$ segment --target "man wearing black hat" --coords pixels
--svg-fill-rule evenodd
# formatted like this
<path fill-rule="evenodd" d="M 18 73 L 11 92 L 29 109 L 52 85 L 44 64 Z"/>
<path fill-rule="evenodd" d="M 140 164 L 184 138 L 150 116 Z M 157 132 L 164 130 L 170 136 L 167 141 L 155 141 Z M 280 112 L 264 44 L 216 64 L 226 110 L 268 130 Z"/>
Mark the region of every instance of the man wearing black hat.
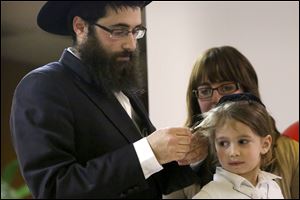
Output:
<path fill-rule="evenodd" d="M 13 141 L 22 173 L 32 193 L 35 198 L 161 198 L 162 193 L 168 193 L 188 185 L 194 181 L 196 177 L 189 166 L 179 166 L 176 161 L 183 163 L 189 163 L 199 159 L 197 152 L 193 152 L 195 139 L 187 128 L 167 128 L 156 131 L 138 97 L 138 67 L 136 54 L 137 40 L 143 37 L 146 31 L 141 21 L 141 9 L 150 2 L 136 1 L 63 2 L 57 1 L 49 1 L 42 8 L 38 16 L 38 25 L 44 30 L 51 33 L 62 35 L 72 35 L 74 45 L 66 49 L 58 62 L 53 62 L 32 71 L 23 78 L 17 87 L 14 95 L 11 116 L 11 129 Z"/>

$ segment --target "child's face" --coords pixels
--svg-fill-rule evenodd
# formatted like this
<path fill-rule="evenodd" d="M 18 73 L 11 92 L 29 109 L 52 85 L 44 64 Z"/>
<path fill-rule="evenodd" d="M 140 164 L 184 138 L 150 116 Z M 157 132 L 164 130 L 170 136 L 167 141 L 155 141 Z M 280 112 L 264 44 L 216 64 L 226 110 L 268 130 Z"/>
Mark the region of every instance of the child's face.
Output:
<path fill-rule="evenodd" d="M 240 122 L 233 120 L 229 120 L 225 125 L 221 127 L 216 130 L 215 141 L 215 146 L 217 153 L 218 158 L 220 163 L 224 169 L 231 172 L 242 176 L 247 179 L 256 177 L 257 172 L 260 166 L 261 154 L 265 154 L 269 150 L 271 143 L 272 139 L 270 135 L 263 137 L 259 136 L 252 131 L 248 126 Z"/>

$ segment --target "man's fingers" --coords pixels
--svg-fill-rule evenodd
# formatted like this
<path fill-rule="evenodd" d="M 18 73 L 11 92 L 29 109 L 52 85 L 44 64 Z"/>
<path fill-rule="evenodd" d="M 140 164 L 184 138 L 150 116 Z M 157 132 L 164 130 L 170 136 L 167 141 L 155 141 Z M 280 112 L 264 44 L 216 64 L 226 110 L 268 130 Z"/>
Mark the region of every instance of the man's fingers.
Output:
<path fill-rule="evenodd" d="M 191 142 L 191 137 L 187 136 L 177 136 L 178 142 L 178 144 L 187 145 L 189 145 Z"/>

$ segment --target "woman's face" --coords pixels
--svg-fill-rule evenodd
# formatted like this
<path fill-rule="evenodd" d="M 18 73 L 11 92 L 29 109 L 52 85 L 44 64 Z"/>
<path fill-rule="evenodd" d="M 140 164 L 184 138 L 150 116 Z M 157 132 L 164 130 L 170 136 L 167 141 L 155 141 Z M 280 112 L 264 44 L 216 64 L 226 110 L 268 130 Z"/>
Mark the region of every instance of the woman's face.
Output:
<path fill-rule="evenodd" d="M 208 111 L 216 105 L 222 96 L 223 97 L 224 95 L 235 94 L 236 94 L 244 92 L 240 87 L 235 88 L 236 83 L 228 81 L 224 81 L 224 82 L 213 83 L 209 83 L 202 85 L 201 84 L 198 88 L 198 96 L 200 91 L 199 90 L 202 90 L 204 95 L 207 91 L 208 90 L 213 89 L 211 97 L 203 99 L 199 98 L 197 99 L 202 113 Z"/>

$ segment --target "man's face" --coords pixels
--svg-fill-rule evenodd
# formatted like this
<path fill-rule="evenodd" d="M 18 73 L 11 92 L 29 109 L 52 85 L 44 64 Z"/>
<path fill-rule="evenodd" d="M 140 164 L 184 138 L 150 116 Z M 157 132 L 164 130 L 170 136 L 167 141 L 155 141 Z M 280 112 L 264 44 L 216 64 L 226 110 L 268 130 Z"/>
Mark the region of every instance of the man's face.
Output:
<path fill-rule="evenodd" d="M 101 86 L 108 90 L 112 90 L 116 91 L 132 89 L 137 83 L 140 76 L 138 73 L 138 62 L 137 41 L 130 32 L 127 36 L 117 39 L 111 38 L 111 34 L 105 30 L 96 26 L 91 25 L 91 27 L 86 41 L 79 45 L 78 48 L 83 63 L 91 68 L 92 72 L 96 77 Z M 110 29 L 115 29 L 122 28 L 130 31 L 136 27 L 141 25 L 141 12 L 139 8 L 133 9 L 129 8 L 118 9 L 118 12 L 112 9 L 107 9 L 107 15 L 95 22 Z"/>
<path fill-rule="evenodd" d="M 118 10 L 117 12 L 111 8 L 107 8 L 107 13 L 105 17 L 99 19 L 96 23 L 111 29 L 125 29 L 130 31 L 137 27 L 141 25 L 141 11 L 139 7 L 134 9 L 129 7 L 127 8 L 123 8 Z M 120 53 L 126 51 L 132 52 L 135 51 L 137 42 L 131 33 L 126 37 L 118 39 L 114 39 L 110 37 L 110 33 L 98 27 L 96 29 L 96 34 L 98 38 L 101 42 L 104 49 L 106 49 L 108 53 Z M 119 61 L 126 61 L 129 59 L 128 56 L 120 56 L 116 59 Z"/>

